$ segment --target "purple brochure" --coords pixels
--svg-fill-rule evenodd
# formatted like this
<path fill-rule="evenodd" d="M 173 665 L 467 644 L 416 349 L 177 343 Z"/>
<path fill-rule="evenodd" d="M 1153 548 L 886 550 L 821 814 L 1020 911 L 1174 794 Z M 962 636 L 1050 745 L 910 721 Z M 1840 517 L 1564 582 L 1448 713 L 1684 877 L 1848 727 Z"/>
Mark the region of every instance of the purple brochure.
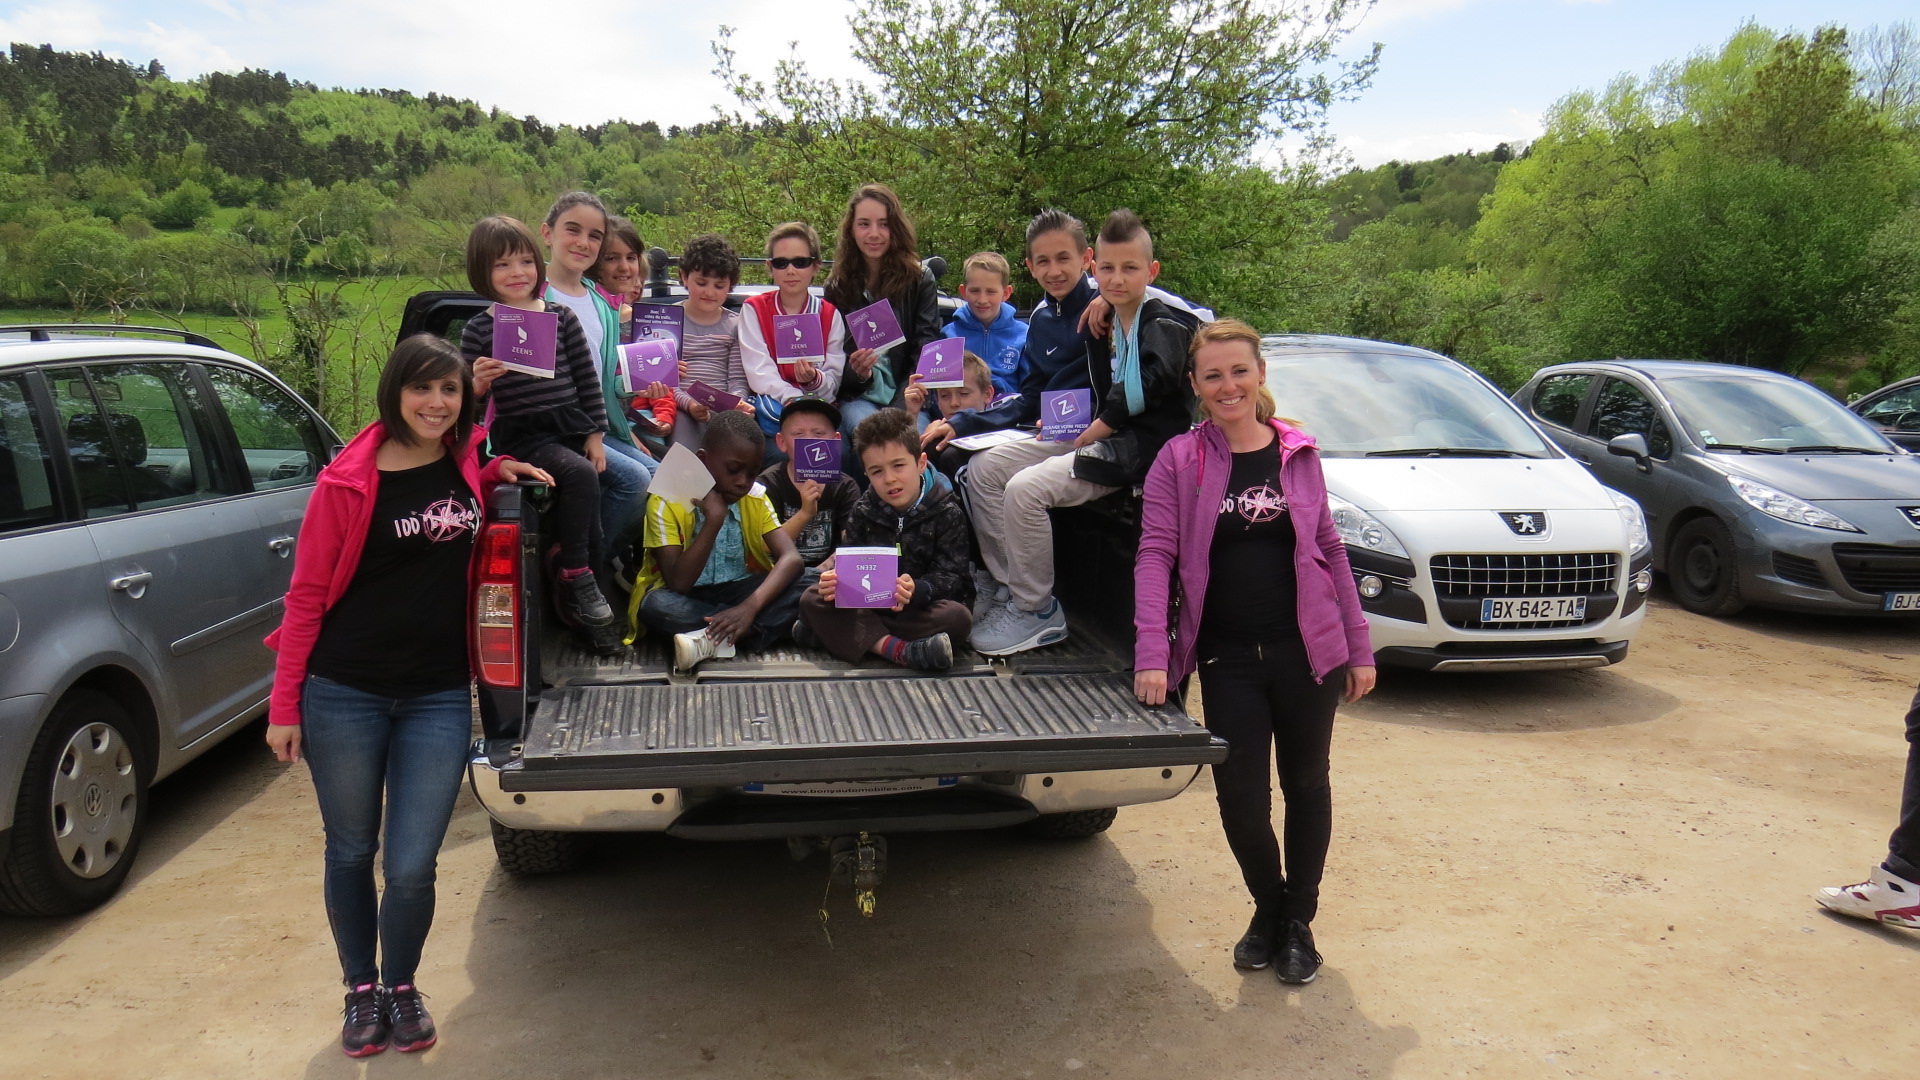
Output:
<path fill-rule="evenodd" d="M 941 338 L 930 342 L 922 348 L 915 373 L 921 376 L 921 386 L 930 389 L 960 387 L 965 385 L 964 374 L 965 341 L 961 338 Z"/>
<path fill-rule="evenodd" d="M 672 340 L 676 346 L 676 353 L 684 338 L 684 309 L 676 305 L 634 303 L 630 334 L 627 340 L 633 342 L 664 338 Z"/>
<path fill-rule="evenodd" d="M 1092 407 L 1092 391 L 1087 389 L 1044 391 L 1041 396 L 1040 425 L 1040 439 L 1044 441 L 1071 442 L 1086 430 L 1094 418 Z"/>
<path fill-rule="evenodd" d="M 630 395 L 640 393 L 657 380 L 668 387 L 677 387 L 679 382 L 678 349 L 671 339 L 650 339 L 619 346 L 621 360 L 619 371 L 621 392 Z"/>
<path fill-rule="evenodd" d="M 690 398 L 716 412 L 730 411 L 736 409 L 742 399 L 699 381 L 695 381 L 684 389 Z"/>
<path fill-rule="evenodd" d="M 845 316 L 849 333 L 858 349 L 872 349 L 876 351 L 884 351 L 904 342 L 905 338 L 889 302 L 881 300 L 865 308 L 860 309 Z"/>
<path fill-rule="evenodd" d="M 556 362 L 557 314 L 552 311 L 533 311 L 497 304 L 492 307 L 494 358 L 503 361 L 509 370 L 541 378 L 555 378 Z"/>
<path fill-rule="evenodd" d="M 834 564 L 837 580 L 834 603 L 837 608 L 890 609 L 894 608 L 899 556 L 896 549 L 885 547 L 841 547 L 834 554 Z"/>
<path fill-rule="evenodd" d="M 819 314 L 804 314 L 797 315 L 774 314 L 773 319 L 772 355 L 778 364 L 787 365 L 803 360 L 811 364 L 823 364 L 825 360 L 825 348 Z"/>
<path fill-rule="evenodd" d="M 799 438 L 793 440 L 793 475 L 798 480 L 810 480 L 829 483 L 841 476 L 841 461 L 842 441 L 838 439 L 809 439 Z"/>

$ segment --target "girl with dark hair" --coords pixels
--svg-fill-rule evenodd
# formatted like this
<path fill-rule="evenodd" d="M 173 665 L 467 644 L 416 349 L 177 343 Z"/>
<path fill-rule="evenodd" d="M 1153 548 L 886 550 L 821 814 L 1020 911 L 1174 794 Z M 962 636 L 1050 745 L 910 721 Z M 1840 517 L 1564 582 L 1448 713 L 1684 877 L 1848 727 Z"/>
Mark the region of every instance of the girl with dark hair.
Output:
<path fill-rule="evenodd" d="M 1376 682 L 1370 641 L 1345 549 L 1334 527 L 1315 443 L 1298 428 L 1275 417 L 1256 331 L 1235 319 L 1204 325 L 1192 338 L 1190 380 L 1205 420 L 1164 444 L 1145 478 L 1141 540 L 1136 561 L 1136 697 L 1156 706 L 1196 668 L 1201 679 L 1207 726 L 1230 742 L 1229 756 L 1213 772 L 1224 831 L 1256 906 L 1250 927 L 1234 949 L 1234 965 L 1251 970 L 1274 965 L 1280 982 L 1298 985 L 1313 981 L 1322 962 L 1310 934 L 1331 835 L 1329 750 L 1336 704 L 1360 700 Z M 1276 761 L 1285 805 L 1284 858 L 1271 821 L 1271 764 Z"/>
<path fill-rule="evenodd" d="M 609 219 L 600 259 L 592 275 L 592 283 L 618 315 L 621 341 L 629 339 L 634 304 L 642 298 L 650 264 L 644 243 L 632 221 L 614 214 Z M 671 389 L 656 381 L 631 401 L 626 417 L 646 448 L 657 455 L 663 453 L 677 413 L 677 407 Z"/>
<path fill-rule="evenodd" d="M 503 457 L 481 465 L 472 421 L 473 381 L 460 353 L 444 340 L 420 333 L 401 342 L 383 370 L 377 392 L 380 418 L 357 435 L 321 473 L 301 527 L 282 625 L 266 641 L 278 652 L 266 740 L 280 761 L 308 760 L 325 832 L 324 902 L 347 987 L 342 1050 L 361 1058 L 392 1046 L 404 1052 L 426 1049 L 437 1037 L 413 978 L 433 916 L 435 869 L 471 744 L 469 579 L 488 486 L 523 478 L 553 483 L 539 468 Z M 385 897 L 376 897 L 373 868 L 385 816 Z"/>
<path fill-rule="evenodd" d="M 844 432 L 852 432 L 861 420 L 882 408 L 902 406 L 904 389 L 924 344 L 942 336 L 936 283 L 917 256 L 915 231 L 893 190 L 878 183 L 861 186 L 850 199 L 839 227 L 834 264 L 824 290 L 826 299 L 844 315 L 886 299 L 906 339 L 883 356 L 869 349 L 850 348 L 839 387 Z M 853 469 L 858 458 L 849 452 L 847 468 Z"/>
<path fill-rule="evenodd" d="M 610 219 L 602 202 L 590 192 L 573 191 L 555 200 L 539 230 L 549 251 L 544 298 L 547 304 L 572 309 L 592 346 L 605 405 L 607 436 L 603 441 L 604 459 L 595 463 L 599 469 L 601 530 L 608 554 L 620 553 L 628 528 L 637 526 L 657 462 L 638 442 L 626 415 L 634 396 L 620 393 L 618 377 L 620 330 L 619 312 L 584 277 L 598 267 Z"/>

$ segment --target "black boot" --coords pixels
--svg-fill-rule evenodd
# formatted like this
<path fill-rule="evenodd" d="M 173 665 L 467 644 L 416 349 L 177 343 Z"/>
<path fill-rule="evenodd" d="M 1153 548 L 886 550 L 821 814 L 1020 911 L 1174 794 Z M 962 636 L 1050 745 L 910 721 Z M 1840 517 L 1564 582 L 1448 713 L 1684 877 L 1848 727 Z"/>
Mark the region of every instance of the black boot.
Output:
<path fill-rule="evenodd" d="M 1314 980 L 1323 961 L 1315 949 L 1312 934 L 1307 924 L 1298 920 L 1290 920 L 1286 925 L 1284 939 L 1277 951 L 1276 976 L 1280 982 L 1291 985 L 1306 985 Z"/>

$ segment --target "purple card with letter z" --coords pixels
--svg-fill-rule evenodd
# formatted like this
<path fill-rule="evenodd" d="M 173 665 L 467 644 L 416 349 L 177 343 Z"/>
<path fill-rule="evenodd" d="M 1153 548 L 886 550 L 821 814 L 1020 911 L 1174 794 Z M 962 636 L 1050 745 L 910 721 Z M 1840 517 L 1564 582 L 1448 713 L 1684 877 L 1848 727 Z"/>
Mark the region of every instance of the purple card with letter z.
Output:
<path fill-rule="evenodd" d="M 541 378 L 554 378 L 556 368 L 557 313 L 551 311 L 533 311 L 496 304 L 493 308 L 493 351 L 509 370 Z"/>
<path fill-rule="evenodd" d="M 965 340 L 960 338 L 943 338 L 928 343 L 921 351 L 916 372 L 921 378 L 921 386 L 930 389 L 960 387 L 965 385 L 964 372 Z"/>
<path fill-rule="evenodd" d="M 1041 396 L 1040 425 L 1040 439 L 1044 441 L 1071 442 L 1086 430 L 1094 418 L 1092 407 L 1092 391 L 1087 389 L 1043 392 Z"/>
<path fill-rule="evenodd" d="M 689 397 L 713 411 L 720 412 L 733 410 L 741 403 L 741 398 L 717 389 L 699 381 L 695 381 L 685 388 Z"/>
<path fill-rule="evenodd" d="M 883 351 L 905 342 L 905 337 L 889 302 L 882 300 L 846 315 L 848 331 L 857 348 Z"/>
<path fill-rule="evenodd" d="M 776 314 L 773 318 L 772 354 L 778 364 L 791 364 L 801 360 L 817 365 L 825 362 L 825 347 L 818 314 L 803 314 L 797 315 Z"/>
<path fill-rule="evenodd" d="M 895 592 L 898 575 L 898 554 L 895 548 L 877 547 L 841 547 L 834 554 L 834 564 L 837 580 L 834 603 L 837 608 L 892 609 L 895 603 Z"/>
<path fill-rule="evenodd" d="M 658 381 L 668 387 L 677 387 L 679 382 L 679 368 L 676 344 L 670 339 L 650 339 L 620 346 L 620 391 L 630 395 L 643 391 L 654 382 Z"/>
<path fill-rule="evenodd" d="M 793 440 L 793 474 L 796 479 L 828 483 L 841 477 L 841 463 L 842 443 L 841 439 L 810 439 L 798 438 Z"/>

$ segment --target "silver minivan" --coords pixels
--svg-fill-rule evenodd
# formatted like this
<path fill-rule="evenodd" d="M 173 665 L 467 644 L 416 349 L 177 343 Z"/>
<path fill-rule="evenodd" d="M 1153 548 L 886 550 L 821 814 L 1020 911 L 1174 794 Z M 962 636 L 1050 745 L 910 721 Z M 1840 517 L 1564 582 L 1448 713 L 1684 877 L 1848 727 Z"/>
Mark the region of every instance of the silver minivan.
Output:
<path fill-rule="evenodd" d="M 0 912 L 48 915 L 84 911 L 110 898 L 130 871 L 146 824 L 146 789 L 261 712 L 270 690 L 274 657 L 261 640 L 278 622 L 306 501 L 339 440 L 318 414 L 268 371 L 195 335 L 161 329 L 57 325 L 0 326 Z"/>

